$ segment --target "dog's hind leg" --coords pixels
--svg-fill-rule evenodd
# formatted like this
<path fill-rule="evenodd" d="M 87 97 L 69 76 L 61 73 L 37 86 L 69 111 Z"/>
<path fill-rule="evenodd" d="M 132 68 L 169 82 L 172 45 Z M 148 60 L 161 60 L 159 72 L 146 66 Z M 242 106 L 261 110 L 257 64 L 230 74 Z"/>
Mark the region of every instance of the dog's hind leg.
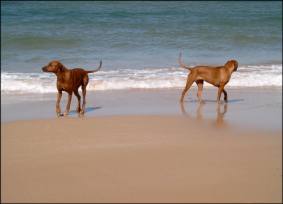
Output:
<path fill-rule="evenodd" d="M 82 109 L 80 113 L 83 114 L 85 113 L 86 97 L 86 88 L 89 80 L 87 75 L 85 78 L 84 76 L 82 88 L 83 101 L 82 105 Z"/>
<path fill-rule="evenodd" d="M 86 97 L 86 86 L 82 86 L 82 91 L 83 97 L 82 108 L 80 113 L 83 114 L 85 113 Z"/>
<path fill-rule="evenodd" d="M 81 104 L 80 106 L 81 102 L 81 96 L 80 96 L 77 88 L 75 91 L 74 89 L 74 94 L 75 94 L 78 100 L 77 111 L 79 114 L 81 110 Z"/>
<path fill-rule="evenodd" d="M 194 81 L 194 76 L 193 78 L 192 74 L 189 74 L 186 85 L 182 93 L 180 100 L 180 102 L 183 102 L 184 98 L 184 97 L 186 93 L 189 89 L 193 83 Z"/>

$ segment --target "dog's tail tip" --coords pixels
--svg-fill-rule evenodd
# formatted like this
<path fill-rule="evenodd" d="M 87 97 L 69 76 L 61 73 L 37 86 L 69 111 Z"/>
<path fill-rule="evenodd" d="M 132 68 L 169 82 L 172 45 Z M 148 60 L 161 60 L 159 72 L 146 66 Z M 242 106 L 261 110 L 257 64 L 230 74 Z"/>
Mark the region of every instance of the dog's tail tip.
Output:
<path fill-rule="evenodd" d="M 102 60 L 100 60 L 99 67 L 96 69 L 97 71 L 101 69 L 102 65 Z"/>
<path fill-rule="evenodd" d="M 100 60 L 100 63 L 97 69 L 93 70 L 87 71 L 87 73 L 92 73 L 96 72 L 100 70 L 102 66 L 102 60 Z"/>
<path fill-rule="evenodd" d="M 178 62 L 180 66 L 180 67 L 184 68 L 188 70 L 192 70 L 192 68 L 191 68 L 187 65 L 183 63 L 181 59 L 182 57 L 182 52 L 180 51 L 179 55 Z"/>
<path fill-rule="evenodd" d="M 95 71 L 95 72 L 100 70 L 102 66 L 102 60 L 100 60 L 99 66 Z"/>

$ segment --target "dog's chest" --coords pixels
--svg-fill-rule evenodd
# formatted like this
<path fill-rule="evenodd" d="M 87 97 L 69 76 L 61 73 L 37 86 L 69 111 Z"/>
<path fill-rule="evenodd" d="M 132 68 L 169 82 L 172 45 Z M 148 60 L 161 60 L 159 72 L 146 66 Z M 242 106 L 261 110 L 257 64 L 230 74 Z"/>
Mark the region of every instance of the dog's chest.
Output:
<path fill-rule="evenodd" d="M 72 87 L 71 88 L 72 83 L 72 79 L 70 73 L 67 73 L 63 75 L 59 77 L 58 76 L 57 82 L 57 86 L 59 90 L 67 91 L 71 89 Z"/>
<path fill-rule="evenodd" d="M 60 90 L 70 92 L 68 91 L 73 91 L 74 89 L 79 87 L 82 83 L 82 81 L 83 77 L 81 73 L 77 72 L 73 73 L 71 72 L 67 72 L 69 73 L 66 73 L 62 76 L 57 78 L 57 88 Z"/>
<path fill-rule="evenodd" d="M 69 83 L 64 82 L 60 81 L 62 82 L 57 82 L 57 86 L 59 90 L 67 91 L 71 88 Z"/>

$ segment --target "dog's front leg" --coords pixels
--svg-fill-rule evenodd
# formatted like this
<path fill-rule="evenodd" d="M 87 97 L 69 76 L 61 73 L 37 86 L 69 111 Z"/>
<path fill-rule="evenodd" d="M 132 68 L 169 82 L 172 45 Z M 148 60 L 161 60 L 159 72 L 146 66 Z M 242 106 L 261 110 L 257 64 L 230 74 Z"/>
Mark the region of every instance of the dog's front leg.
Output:
<path fill-rule="evenodd" d="M 203 103 L 202 96 L 203 84 L 203 80 L 200 80 L 196 81 L 196 83 L 198 87 L 197 95 L 199 103 Z"/>
<path fill-rule="evenodd" d="M 218 89 L 218 91 L 217 102 L 220 103 L 220 101 L 221 95 L 224 89 L 224 85 L 220 85 Z"/>
<path fill-rule="evenodd" d="M 68 100 L 65 112 L 64 111 L 64 116 L 67 116 L 69 114 L 71 101 L 72 97 L 72 93 L 68 93 Z"/>
<path fill-rule="evenodd" d="M 228 100 L 228 96 L 227 93 L 225 89 L 223 89 L 224 96 L 224 100 L 227 104 Z"/>
<path fill-rule="evenodd" d="M 58 91 L 57 97 L 56 108 L 56 113 L 58 117 L 61 116 L 60 101 L 62 97 L 62 91 Z"/>

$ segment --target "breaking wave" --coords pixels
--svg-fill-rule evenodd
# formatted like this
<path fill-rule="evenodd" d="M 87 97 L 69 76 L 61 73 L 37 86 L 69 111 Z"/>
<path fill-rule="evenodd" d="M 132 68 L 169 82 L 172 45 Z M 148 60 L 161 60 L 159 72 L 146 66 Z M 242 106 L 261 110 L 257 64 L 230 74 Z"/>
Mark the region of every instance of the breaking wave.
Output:
<path fill-rule="evenodd" d="M 88 86 L 88 90 L 110 90 L 133 89 L 179 88 L 183 88 L 186 82 L 186 79 L 188 72 L 184 69 L 172 67 L 173 68 L 146 68 L 141 70 L 129 69 L 110 70 L 106 71 L 100 71 L 94 74 L 89 74 L 90 80 Z M 1 72 L 1 90 L 2 94 L 14 94 L 37 93 L 49 93 L 56 92 L 56 77 L 54 74 L 46 73 L 21 73 Z M 249 66 L 243 66 L 238 68 L 238 71 L 233 74 L 227 86 L 234 87 L 278 87 L 282 86 L 282 65 L 253 65 Z M 211 86 L 207 83 L 204 83 L 205 86 Z"/>

